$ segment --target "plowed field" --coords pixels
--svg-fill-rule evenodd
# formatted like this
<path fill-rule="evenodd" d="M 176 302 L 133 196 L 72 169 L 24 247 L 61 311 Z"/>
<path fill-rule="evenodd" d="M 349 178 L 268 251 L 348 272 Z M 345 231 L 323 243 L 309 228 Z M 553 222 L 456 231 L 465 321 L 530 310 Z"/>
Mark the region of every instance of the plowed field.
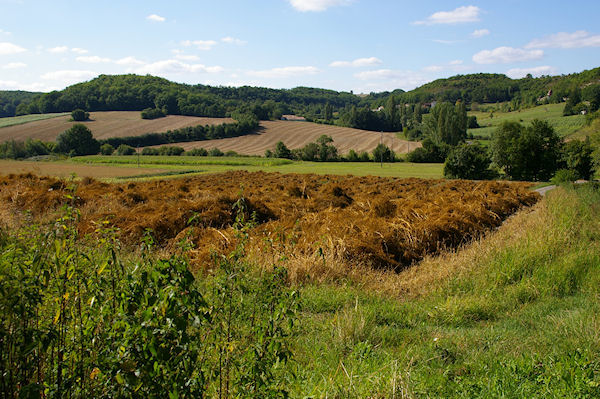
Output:
<path fill-rule="evenodd" d="M 398 271 L 430 254 L 458 246 L 501 224 L 504 219 L 522 207 L 535 203 L 540 196 L 527 190 L 528 184 L 519 183 L 410 179 L 321 175 L 300 175 L 257 172 L 230 172 L 181 179 L 119 184 L 110 184 L 86 180 L 78 187 L 75 204 L 81 209 L 80 232 L 94 234 L 98 222 L 106 220 L 118 229 L 121 241 L 136 245 L 147 229 L 151 229 L 156 242 L 167 251 L 175 250 L 183 240 L 194 244 L 190 254 L 198 269 L 210 269 L 212 252 L 229 252 L 235 247 L 238 236 L 233 228 L 237 215 L 244 215 L 245 220 L 254 220 L 246 247 L 255 259 L 268 266 L 284 255 L 289 265 L 294 265 L 298 278 L 315 277 L 309 266 L 327 263 L 346 269 L 359 266 Z M 67 183 L 60 180 L 23 175 L 0 178 L 0 224 L 22 224 L 22 216 L 36 220 L 51 220 L 65 200 Z"/>
<path fill-rule="evenodd" d="M 283 121 L 261 121 L 258 133 L 234 138 L 183 143 L 178 144 L 187 150 L 195 148 L 203 148 L 207 149 L 218 148 L 223 151 L 228 151 L 232 150 L 240 154 L 249 155 L 263 155 L 267 149 L 273 149 L 278 141 L 282 141 L 290 149 L 300 148 L 313 141 L 322 135 L 330 135 L 334 140 L 333 144 L 341 154 L 345 154 L 351 149 L 358 151 L 371 151 L 380 143 L 380 139 L 397 153 L 406 153 L 422 145 L 420 143 L 404 141 L 396 138 L 394 133 L 383 133 L 336 126 L 318 124 L 307 122 Z"/>
<path fill-rule="evenodd" d="M 91 131 L 96 139 L 103 139 L 111 137 L 123 137 L 140 135 L 148 133 L 160 133 L 185 127 L 210 124 L 230 123 L 234 120 L 227 118 L 211 118 L 170 115 L 166 117 L 152 120 L 141 119 L 140 112 L 134 111 L 110 111 L 108 112 L 92 112 L 90 116 L 92 120 L 83 122 Z M 54 141 L 60 133 L 70 128 L 75 122 L 70 121 L 71 115 L 67 115 L 59 117 L 0 128 L 0 142 L 13 139 L 23 141 L 29 138 L 38 139 L 45 141 Z"/>

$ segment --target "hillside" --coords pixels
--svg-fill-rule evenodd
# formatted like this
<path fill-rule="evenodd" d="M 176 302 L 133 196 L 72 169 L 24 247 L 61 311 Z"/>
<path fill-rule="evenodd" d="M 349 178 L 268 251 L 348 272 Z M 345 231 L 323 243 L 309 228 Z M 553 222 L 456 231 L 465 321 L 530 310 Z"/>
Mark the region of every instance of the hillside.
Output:
<path fill-rule="evenodd" d="M 333 144 L 337 147 L 340 154 L 345 154 L 351 149 L 370 152 L 380 143 L 380 139 L 397 153 L 405 153 L 421 146 L 421 144 L 397 139 L 395 133 L 381 133 L 344 127 L 317 124 L 308 122 L 270 121 L 261 121 L 258 133 L 239 137 L 183 143 L 177 144 L 187 150 L 195 148 L 203 148 L 207 149 L 218 148 L 223 151 L 233 151 L 245 155 L 263 155 L 267 149 L 273 149 L 278 141 L 282 141 L 290 149 L 300 148 L 313 141 L 322 135 L 331 136 L 334 140 Z"/>
<path fill-rule="evenodd" d="M 90 115 L 91 121 L 82 122 L 91 129 L 96 139 L 103 139 L 111 137 L 123 137 L 140 135 L 154 132 L 159 133 L 191 126 L 204 125 L 214 125 L 233 122 L 231 118 L 210 118 L 173 115 L 152 120 L 141 119 L 139 112 L 127 111 L 112 111 L 108 112 L 95 112 Z M 36 121 L 0 128 L 0 142 L 8 140 L 25 140 L 29 138 L 45 141 L 54 141 L 59 134 L 72 126 L 75 122 L 70 121 L 70 114 L 54 118 Z"/>

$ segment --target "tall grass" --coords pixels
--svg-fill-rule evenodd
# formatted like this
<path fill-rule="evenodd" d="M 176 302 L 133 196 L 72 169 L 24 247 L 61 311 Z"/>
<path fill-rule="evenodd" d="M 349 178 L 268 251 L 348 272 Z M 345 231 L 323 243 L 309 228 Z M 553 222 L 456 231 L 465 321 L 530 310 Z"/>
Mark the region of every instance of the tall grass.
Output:
<path fill-rule="evenodd" d="M 517 216 L 494 234 L 456 254 L 426 260 L 420 265 L 400 276 L 379 275 L 380 294 L 349 282 L 339 285 L 309 286 L 303 291 L 304 309 L 300 322 L 304 330 L 295 343 L 299 377 L 293 393 L 298 396 L 305 395 L 340 397 L 596 397 L 600 394 L 600 221 L 600 192 L 597 186 L 559 188 L 531 212 Z"/>

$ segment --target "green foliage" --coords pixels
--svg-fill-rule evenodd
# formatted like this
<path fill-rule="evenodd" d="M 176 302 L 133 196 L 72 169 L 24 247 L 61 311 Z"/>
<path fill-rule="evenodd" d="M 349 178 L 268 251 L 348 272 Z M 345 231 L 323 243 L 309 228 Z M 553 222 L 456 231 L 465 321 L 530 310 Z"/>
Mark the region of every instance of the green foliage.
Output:
<path fill-rule="evenodd" d="M 115 152 L 116 155 L 124 156 L 128 155 L 132 155 L 136 153 L 136 152 L 135 148 L 132 147 L 125 144 L 120 144 L 122 145 L 119 145 Z"/>
<path fill-rule="evenodd" d="M 372 153 L 372 157 L 374 162 L 394 162 L 396 157 L 389 147 L 382 143 L 379 143 Z"/>
<path fill-rule="evenodd" d="M 487 149 L 478 144 L 462 144 L 450 150 L 444 165 L 444 176 L 448 178 L 478 180 L 485 180 L 495 177 L 495 173 L 490 169 L 491 159 L 488 153 Z"/>
<path fill-rule="evenodd" d="M 589 141 L 571 140 L 563 145 L 561 152 L 561 165 L 570 170 L 574 171 L 576 178 L 573 180 L 582 179 L 588 180 L 594 175 L 594 168 L 592 156 L 593 149 Z"/>
<path fill-rule="evenodd" d="M 278 143 L 277 141 L 275 148 L 273 152 L 273 157 L 278 158 L 290 159 L 292 158 L 292 154 L 288 147 L 281 141 L 279 141 Z"/>
<path fill-rule="evenodd" d="M 141 111 L 141 118 L 144 119 L 150 119 L 148 120 L 164 117 L 166 116 L 165 111 L 164 113 L 162 109 L 156 108 L 147 108 Z"/>
<path fill-rule="evenodd" d="M 89 119 L 89 113 L 84 111 L 83 109 L 76 109 L 71 112 L 71 116 L 73 121 L 85 121 Z"/>
<path fill-rule="evenodd" d="M 147 147 L 142 150 L 142 155 L 151 155 L 158 156 L 156 155 L 165 156 L 177 156 L 181 155 L 186 151 L 182 147 L 172 146 L 163 146 L 156 148 L 149 148 Z M 202 156 L 208 155 L 205 149 L 204 152 L 199 151 L 190 155 L 198 155 L 201 153 L 206 153 Z M 185 153 L 189 156 L 190 154 Z M 201 150 L 203 149 L 198 149 Z"/>
<path fill-rule="evenodd" d="M 470 115 L 472 116 L 468 116 L 467 123 L 467 128 L 470 129 L 475 129 L 480 127 L 477 121 L 477 117 L 474 115 Z"/>
<path fill-rule="evenodd" d="M 497 166 L 501 168 L 508 177 L 515 180 L 538 181 L 548 181 L 554 174 L 559 164 L 561 141 L 553 128 L 546 121 L 534 120 L 531 126 L 523 126 L 516 122 L 505 122 L 497 129 L 493 136 L 491 145 L 492 159 Z"/>
<path fill-rule="evenodd" d="M 208 155 L 214 157 L 220 157 L 224 156 L 224 154 L 220 149 L 216 148 L 213 148 L 208 151 Z"/>
<path fill-rule="evenodd" d="M 105 155 L 112 155 L 115 150 L 113 146 L 107 143 L 105 143 L 100 146 L 100 154 Z"/>
<path fill-rule="evenodd" d="M 254 132 L 258 126 L 258 120 L 246 115 L 241 115 L 235 123 L 216 125 L 200 125 L 192 127 L 187 127 L 163 133 L 147 133 L 142 135 L 126 137 L 115 137 L 102 140 L 102 143 L 106 143 L 110 144 L 114 147 L 124 144 L 136 147 L 141 147 L 184 142 L 199 141 L 243 136 Z"/>
<path fill-rule="evenodd" d="M 577 171 L 570 169 L 561 169 L 556 172 L 554 176 L 552 177 L 551 182 L 556 185 L 563 183 L 572 183 L 576 181 L 579 177 Z"/>
<path fill-rule="evenodd" d="M 22 110 L 32 99 L 41 94 L 39 93 L 28 92 L 22 91 L 0 91 L 0 118 L 8 117 L 12 117 L 21 114 L 16 112 L 18 108 Z"/>
<path fill-rule="evenodd" d="M 578 112 L 576 108 L 581 102 L 582 98 L 581 97 L 581 90 L 576 86 L 569 94 L 569 96 L 564 108 L 563 113 L 564 116 L 568 116 L 577 114 Z"/>
<path fill-rule="evenodd" d="M 290 343 L 299 307 L 298 294 L 287 287 L 286 270 L 277 267 L 272 271 L 256 271 L 244 262 L 245 231 L 253 225 L 242 218 L 244 199 L 239 199 L 236 227 L 240 245 L 231 255 L 215 257 L 215 274 L 198 281 L 190 271 L 187 259 L 181 255 L 159 260 L 152 252 L 153 241 L 150 232 L 143 238 L 141 255 L 123 261 L 115 230 L 105 222 L 99 224 L 93 244 L 87 246 L 77 230 L 78 211 L 70 205 L 66 206 L 61 217 L 46 230 L 39 225 L 10 236 L 0 229 L 0 385 L 4 397 L 167 397 L 172 398 L 221 397 L 286 397 L 291 373 L 285 366 L 292 355 Z M 74 190 L 68 199 L 73 203 L 78 201 Z"/>
<path fill-rule="evenodd" d="M 458 144 L 466 139 L 467 119 L 466 109 L 464 103 L 459 102 L 455 105 L 446 102 L 436 104 L 431 111 L 431 116 L 425 121 L 425 127 L 428 137 L 438 145 L 447 144 L 453 146 Z"/>
<path fill-rule="evenodd" d="M 185 152 L 184 155 L 189 156 L 208 156 L 208 152 L 206 149 L 202 148 L 195 148 L 191 150 Z"/>
<path fill-rule="evenodd" d="M 440 163 L 444 162 L 450 149 L 449 145 L 443 144 L 438 144 L 428 138 L 422 141 L 422 147 L 417 148 L 411 152 L 407 154 L 406 158 L 408 162 L 419 163 Z"/>
<path fill-rule="evenodd" d="M 100 143 L 94 139 L 91 131 L 84 124 L 74 124 L 71 128 L 61 133 L 57 138 L 54 152 L 67 154 L 74 156 L 97 154 L 100 147 Z"/>
<path fill-rule="evenodd" d="M 10 140 L 0 144 L 0 159 L 19 159 L 47 155 L 54 149 L 52 143 L 45 143 L 39 140 L 27 139 L 24 143 L 14 140 Z"/>

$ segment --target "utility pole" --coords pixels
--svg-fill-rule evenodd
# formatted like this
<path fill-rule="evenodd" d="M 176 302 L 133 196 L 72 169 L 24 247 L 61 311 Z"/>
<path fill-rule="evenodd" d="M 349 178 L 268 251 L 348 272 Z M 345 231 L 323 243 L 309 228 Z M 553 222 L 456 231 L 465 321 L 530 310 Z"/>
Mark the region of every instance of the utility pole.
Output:
<path fill-rule="evenodd" d="M 381 130 L 380 135 L 380 155 L 381 169 L 383 166 L 383 151 L 382 147 L 383 141 L 383 133 Z"/>

